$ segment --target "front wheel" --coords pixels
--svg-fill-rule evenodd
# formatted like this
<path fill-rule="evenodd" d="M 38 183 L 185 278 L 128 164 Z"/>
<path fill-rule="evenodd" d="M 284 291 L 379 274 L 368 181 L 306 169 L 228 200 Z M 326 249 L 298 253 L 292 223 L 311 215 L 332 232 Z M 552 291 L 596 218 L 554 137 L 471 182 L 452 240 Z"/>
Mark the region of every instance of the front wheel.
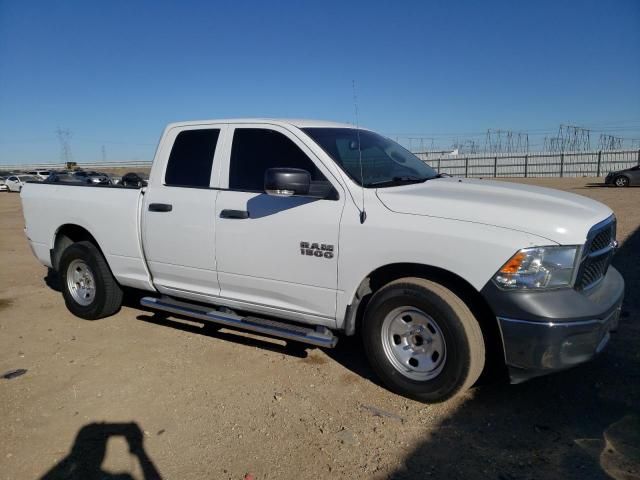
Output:
<path fill-rule="evenodd" d="M 455 293 L 438 283 L 420 278 L 404 278 L 390 283 L 375 293 L 367 307 L 362 331 L 366 354 L 374 370 L 386 386 L 397 393 L 426 402 L 442 402 L 471 387 L 481 374 L 485 361 L 485 349 L 482 332 L 476 319 L 467 306 Z"/>
<path fill-rule="evenodd" d="M 627 187 L 629 184 L 629 179 L 625 176 L 619 176 L 615 178 L 614 183 L 617 187 Z"/>
<path fill-rule="evenodd" d="M 123 296 L 123 292 L 113 276 L 103 256 L 96 246 L 90 242 L 82 241 L 70 245 L 63 252 L 60 261 L 60 268 L 62 293 L 67 307 L 71 313 L 81 318 L 93 320 L 109 316 L 117 312 L 121 307 Z"/>

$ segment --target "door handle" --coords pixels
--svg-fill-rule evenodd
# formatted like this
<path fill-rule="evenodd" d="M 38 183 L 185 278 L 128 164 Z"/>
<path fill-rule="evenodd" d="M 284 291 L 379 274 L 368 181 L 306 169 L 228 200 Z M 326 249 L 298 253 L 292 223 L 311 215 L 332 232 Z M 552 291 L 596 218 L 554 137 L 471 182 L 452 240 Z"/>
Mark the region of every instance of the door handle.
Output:
<path fill-rule="evenodd" d="M 158 203 L 152 203 L 150 204 L 149 205 L 148 210 L 152 212 L 168 212 L 172 211 L 172 205 L 170 204 Z"/>
<path fill-rule="evenodd" d="M 220 218 L 237 219 L 246 219 L 250 217 L 249 212 L 245 210 L 241 210 L 223 209 L 220 214 Z"/>

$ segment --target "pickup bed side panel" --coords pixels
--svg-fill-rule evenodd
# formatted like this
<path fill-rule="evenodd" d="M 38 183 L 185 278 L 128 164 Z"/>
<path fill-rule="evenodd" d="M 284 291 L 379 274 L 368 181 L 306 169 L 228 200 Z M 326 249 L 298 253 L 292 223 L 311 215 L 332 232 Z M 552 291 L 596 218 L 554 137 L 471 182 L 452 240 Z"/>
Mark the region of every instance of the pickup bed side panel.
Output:
<path fill-rule="evenodd" d="M 25 232 L 38 259 L 46 266 L 51 266 L 50 251 L 53 247 L 58 230 L 65 225 L 72 224 L 84 228 L 95 238 L 115 277 L 123 285 L 148 290 L 154 289 L 146 269 L 141 249 L 138 219 L 140 190 L 134 189 L 48 184 L 26 184 L 21 193 L 25 222 Z"/>

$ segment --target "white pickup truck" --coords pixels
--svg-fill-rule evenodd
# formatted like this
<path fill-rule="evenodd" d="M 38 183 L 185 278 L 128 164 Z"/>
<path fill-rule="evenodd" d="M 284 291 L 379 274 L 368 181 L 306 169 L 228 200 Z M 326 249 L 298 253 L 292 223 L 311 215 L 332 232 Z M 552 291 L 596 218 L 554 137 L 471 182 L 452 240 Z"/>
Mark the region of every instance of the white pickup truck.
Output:
<path fill-rule="evenodd" d="M 239 119 L 175 123 L 166 127 L 157 149 L 147 186 L 138 188 L 45 182 L 26 185 L 21 192 L 28 240 L 39 261 L 60 273 L 65 304 L 74 315 L 91 320 L 117 313 L 126 287 L 149 291 L 141 304 L 159 310 L 221 325 L 326 347 L 336 346 L 337 334 L 362 336 L 368 361 L 383 383 L 396 392 L 427 402 L 442 401 L 474 385 L 490 358 L 498 357 L 508 369 L 512 383 L 586 362 L 604 347 L 617 323 L 624 290 L 623 277 L 609 264 L 616 246 L 616 221 L 611 210 L 601 203 L 570 193 L 502 182 L 444 177 L 396 143 L 373 132 L 350 125 L 308 120 Z"/>

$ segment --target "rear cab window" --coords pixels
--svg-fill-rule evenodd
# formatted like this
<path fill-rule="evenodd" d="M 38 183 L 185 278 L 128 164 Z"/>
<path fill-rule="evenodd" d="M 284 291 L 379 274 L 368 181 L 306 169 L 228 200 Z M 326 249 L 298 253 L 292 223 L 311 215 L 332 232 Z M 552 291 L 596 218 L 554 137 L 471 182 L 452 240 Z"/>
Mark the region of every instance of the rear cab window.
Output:
<path fill-rule="evenodd" d="M 216 147 L 220 136 L 220 129 L 207 129 L 185 130 L 179 133 L 174 142 L 167 164 L 164 180 L 164 184 L 168 186 L 194 188 L 206 188 L 210 187 L 210 181 Z"/>

